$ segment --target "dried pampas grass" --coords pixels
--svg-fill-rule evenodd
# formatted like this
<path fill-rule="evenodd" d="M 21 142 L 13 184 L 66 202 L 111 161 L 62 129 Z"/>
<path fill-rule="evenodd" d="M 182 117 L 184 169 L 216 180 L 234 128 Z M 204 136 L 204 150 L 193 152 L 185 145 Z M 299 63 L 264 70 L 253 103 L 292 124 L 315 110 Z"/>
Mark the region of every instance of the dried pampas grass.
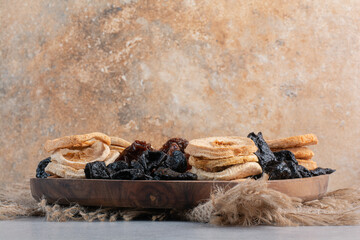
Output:
<path fill-rule="evenodd" d="M 295 226 L 304 225 L 308 226 L 321 225 L 355 225 L 360 223 L 360 191 L 353 189 L 343 189 L 328 193 L 321 199 L 302 203 L 300 199 L 287 196 L 287 195 L 267 187 L 265 178 L 260 180 L 247 180 L 228 190 L 218 189 L 211 195 L 211 200 L 196 207 L 187 214 L 187 218 L 192 221 L 201 222 L 207 222 L 218 225 L 238 225 L 243 226 L 264 225 L 287 226 Z"/>

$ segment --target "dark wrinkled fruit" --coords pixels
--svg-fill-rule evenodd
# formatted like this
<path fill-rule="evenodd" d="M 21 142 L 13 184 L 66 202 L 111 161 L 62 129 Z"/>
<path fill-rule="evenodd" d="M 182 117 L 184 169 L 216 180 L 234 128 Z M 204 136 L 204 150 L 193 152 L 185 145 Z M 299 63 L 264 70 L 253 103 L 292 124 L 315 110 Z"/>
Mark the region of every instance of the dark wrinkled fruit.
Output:
<path fill-rule="evenodd" d="M 315 169 L 311 171 L 310 171 L 313 176 L 317 176 L 326 174 L 330 174 L 336 171 L 336 170 L 328 168 L 317 168 Z"/>
<path fill-rule="evenodd" d="M 111 179 L 112 178 L 111 175 L 121 170 L 123 170 L 129 168 L 129 166 L 126 162 L 122 161 L 117 161 L 119 162 L 115 162 L 108 165 L 107 168 L 110 174 Z"/>
<path fill-rule="evenodd" d="M 138 161 L 134 160 L 132 160 L 130 165 L 132 169 L 137 169 L 143 172 L 145 171 L 143 170 L 145 170 L 143 165 Z"/>
<path fill-rule="evenodd" d="M 129 165 L 132 160 L 136 160 L 142 155 L 144 151 L 151 150 L 152 150 L 151 144 L 149 144 L 144 141 L 135 140 L 129 147 L 128 147 L 122 152 L 116 161 L 124 161 L 128 163 Z"/>
<path fill-rule="evenodd" d="M 290 171 L 290 177 L 286 178 L 277 178 L 279 179 L 298 178 L 302 178 L 302 174 L 299 172 L 298 167 L 299 166 L 297 161 L 293 153 L 289 151 L 284 150 L 284 151 L 275 152 L 274 154 L 277 160 L 277 164 L 274 165 L 278 165 L 281 163 L 285 163 L 287 167 Z"/>
<path fill-rule="evenodd" d="M 121 170 L 111 175 L 112 179 L 116 179 L 131 180 L 138 180 L 145 179 L 145 175 L 144 172 L 138 169 L 123 169 L 125 170 Z"/>
<path fill-rule="evenodd" d="M 165 162 L 166 166 L 171 169 L 175 171 L 180 173 L 184 173 L 186 171 L 187 167 L 187 161 L 185 155 L 185 154 L 178 150 L 175 151 L 171 154 L 173 155 L 168 156 Z"/>
<path fill-rule="evenodd" d="M 310 171 L 303 166 L 299 165 L 293 153 L 289 151 L 281 151 L 273 153 L 268 146 L 265 140 L 264 140 L 261 132 L 258 133 L 258 135 L 252 132 L 248 136 L 255 144 L 259 148 L 255 154 L 258 158 L 260 166 L 262 167 L 263 173 L 268 174 L 269 180 L 282 179 L 302 178 L 321 175 L 326 174 L 332 174 L 335 170 L 327 168 L 326 169 L 320 168 Z"/>
<path fill-rule="evenodd" d="M 181 150 L 178 144 L 176 143 L 171 143 L 170 147 L 166 153 L 169 155 L 171 155 L 176 151 L 181 151 Z"/>
<path fill-rule="evenodd" d="M 176 172 L 168 168 L 160 167 L 154 173 L 154 178 L 160 180 L 195 180 L 197 179 L 197 175 L 189 172 L 183 173 Z"/>
<path fill-rule="evenodd" d="M 36 178 L 48 178 L 46 177 L 51 176 L 49 174 L 45 172 L 45 169 L 47 165 L 51 162 L 51 158 L 49 157 L 45 159 L 44 159 L 41 161 L 40 161 L 36 170 Z"/>
<path fill-rule="evenodd" d="M 110 175 L 104 162 L 98 161 L 95 162 L 87 163 L 84 170 L 85 171 L 85 175 L 87 179 L 110 179 Z"/>
<path fill-rule="evenodd" d="M 268 166 L 266 169 L 266 171 L 263 170 L 263 172 L 267 173 L 269 177 L 269 180 L 280 179 L 288 179 L 292 178 L 292 175 L 291 170 L 290 170 L 285 162 L 280 162 L 279 164 L 271 165 L 273 166 Z"/>
<path fill-rule="evenodd" d="M 187 146 L 189 142 L 185 139 L 181 138 L 170 138 L 160 149 L 160 151 L 162 151 L 168 154 L 169 150 L 179 147 L 175 150 L 179 150 L 184 153 L 184 151 Z"/>
<path fill-rule="evenodd" d="M 263 139 L 261 131 L 257 136 L 256 134 L 252 132 L 247 137 L 251 139 L 255 144 L 258 148 L 258 149 L 255 153 L 259 160 L 259 163 L 263 170 L 267 168 L 267 166 L 273 165 L 277 163 L 276 157 L 275 156 L 268 146 L 264 139 Z"/>
<path fill-rule="evenodd" d="M 163 166 L 168 156 L 168 155 L 161 151 L 148 151 L 143 154 L 143 158 L 140 161 L 142 162 L 144 158 L 144 160 L 146 163 L 145 171 L 150 174 L 154 171 L 153 170 L 161 166 Z"/>
<path fill-rule="evenodd" d="M 187 158 L 183 152 L 188 143 L 187 140 L 179 138 L 175 138 L 170 140 L 163 146 L 165 151 L 157 151 L 152 149 L 150 144 L 142 141 L 136 141 L 126 148 L 116 161 L 106 166 L 104 162 L 97 162 L 86 164 L 85 171 L 86 178 L 120 179 L 127 180 L 197 180 L 197 175 L 196 174 L 185 172 L 187 168 Z"/>

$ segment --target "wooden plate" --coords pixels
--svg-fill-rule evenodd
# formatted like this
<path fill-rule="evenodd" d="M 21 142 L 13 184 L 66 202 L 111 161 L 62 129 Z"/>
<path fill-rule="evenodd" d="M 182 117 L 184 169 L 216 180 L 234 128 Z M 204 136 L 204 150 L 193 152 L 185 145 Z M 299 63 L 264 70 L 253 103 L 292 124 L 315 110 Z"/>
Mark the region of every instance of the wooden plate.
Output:
<path fill-rule="evenodd" d="M 166 181 L 138 180 L 134 181 L 126 180 L 71 179 L 55 178 L 42 179 L 32 178 L 30 181 L 32 195 L 36 200 L 40 200 L 44 196 L 49 203 L 69 204 L 76 203 L 85 206 L 123 207 L 138 208 L 172 208 L 181 209 L 194 207 L 201 202 L 207 200 L 215 186 L 230 188 L 242 182 L 216 181 Z M 267 181 L 269 187 L 294 197 L 298 197 L 304 200 L 311 200 L 318 199 L 326 193 L 328 184 L 329 175 L 322 175 L 316 177 L 297 179 Z"/>

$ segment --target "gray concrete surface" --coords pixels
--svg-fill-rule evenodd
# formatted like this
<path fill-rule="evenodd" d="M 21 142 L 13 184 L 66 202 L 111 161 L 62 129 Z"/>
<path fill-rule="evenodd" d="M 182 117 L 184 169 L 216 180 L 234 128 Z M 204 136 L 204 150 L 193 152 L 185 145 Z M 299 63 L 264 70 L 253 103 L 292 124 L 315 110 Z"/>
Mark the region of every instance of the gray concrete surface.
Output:
<path fill-rule="evenodd" d="M 328 240 L 335 239 L 359 239 L 360 233 L 360 226 L 324 227 L 270 227 L 266 226 L 250 227 L 219 227 L 206 224 L 185 222 L 155 222 L 147 221 L 115 222 L 111 223 L 105 222 L 95 222 L 91 223 L 83 222 L 66 222 L 62 223 L 52 222 L 46 222 L 41 218 L 33 218 L 29 219 L 22 219 L 10 221 L 0 221 L 0 240 L 13 239 L 37 239 L 80 239 L 124 239 L 128 240 L 137 239 L 165 239 L 169 240 L 178 239 L 204 239 L 208 240 L 215 239 L 249 239 L 254 240 L 259 239 L 263 240 L 280 239 L 324 239 Z"/>

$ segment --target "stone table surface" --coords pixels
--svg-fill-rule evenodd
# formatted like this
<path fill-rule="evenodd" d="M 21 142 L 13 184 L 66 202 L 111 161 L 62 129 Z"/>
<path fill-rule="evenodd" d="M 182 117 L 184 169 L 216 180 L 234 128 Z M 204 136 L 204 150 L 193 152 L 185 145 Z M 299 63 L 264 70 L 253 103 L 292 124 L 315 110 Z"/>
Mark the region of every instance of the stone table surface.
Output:
<path fill-rule="evenodd" d="M 47 222 L 41 218 L 29 218 L 10 221 L 0 221 L 0 239 L 4 240 L 9 239 L 78 239 L 125 239 L 129 240 L 134 239 L 165 239 L 169 240 L 174 239 L 249 239 L 253 240 L 260 239 L 324 239 L 328 240 L 335 239 L 356 239 L 360 234 L 360 226 L 343 226 L 289 227 L 271 227 L 267 226 L 247 227 L 218 227 L 207 224 L 186 222 L 170 221 L 159 222 L 145 221 L 101 222 L 94 222 L 90 223 L 86 222 Z"/>

